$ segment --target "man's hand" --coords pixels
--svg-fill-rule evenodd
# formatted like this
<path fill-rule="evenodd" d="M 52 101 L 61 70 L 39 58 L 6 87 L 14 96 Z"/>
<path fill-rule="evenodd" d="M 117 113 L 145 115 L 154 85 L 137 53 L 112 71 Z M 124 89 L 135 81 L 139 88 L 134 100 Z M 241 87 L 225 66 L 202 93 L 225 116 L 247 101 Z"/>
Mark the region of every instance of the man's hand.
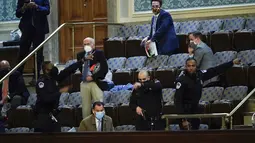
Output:
<path fill-rule="evenodd" d="M 86 78 L 86 82 L 87 80 L 88 82 L 93 81 L 93 80 L 92 76 L 87 76 Z"/>
<path fill-rule="evenodd" d="M 194 49 L 189 47 L 188 46 L 188 51 L 189 55 L 193 55 Z"/>
<path fill-rule="evenodd" d="M 151 40 L 147 40 L 149 41 L 146 41 L 146 46 L 150 46 L 149 45 L 151 42 Z"/>
<path fill-rule="evenodd" d="M 143 116 L 142 110 L 143 109 L 138 106 L 136 109 L 136 113 L 139 115 Z"/>
<path fill-rule="evenodd" d="M 241 62 L 241 60 L 237 58 L 238 59 L 234 59 L 233 62 L 233 64 L 239 65 Z"/>
<path fill-rule="evenodd" d="M 137 82 L 133 85 L 134 90 L 135 89 L 137 89 L 141 87 L 141 83 Z"/>
<path fill-rule="evenodd" d="M 31 8 L 38 8 L 38 5 L 34 2 L 30 2 L 29 4 L 28 2 L 28 7 Z"/>
<path fill-rule="evenodd" d="M 69 86 L 66 86 L 62 88 L 58 91 L 61 93 L 65 93 L 69 91 Z"/>
<path fill-rule="evenodd" d="M 85 60 L 93 60 L 94 57 L 93 54 L 91 54 L 87 56 L 86 55 Z"/>
<path fill-rule="evenodd" d="M 24 3 L 21 9 L 22 13 L 24 13 L 28 7 L 28 3 Z"/>

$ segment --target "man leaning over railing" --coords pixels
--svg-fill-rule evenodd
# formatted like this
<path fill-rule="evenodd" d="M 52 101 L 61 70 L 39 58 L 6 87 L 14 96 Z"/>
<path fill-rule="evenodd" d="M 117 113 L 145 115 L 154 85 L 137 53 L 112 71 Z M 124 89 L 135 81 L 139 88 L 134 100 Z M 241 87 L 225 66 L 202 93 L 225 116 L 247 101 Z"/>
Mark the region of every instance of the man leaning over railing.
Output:
<path fill-rule="evenodd" d="M 238 59 L 228 62 L 213 68 L 211 68 L 207 70 L 198 70 L 197 67 L 197 63 L 195 59 L 194 58 L 190 58 L 186 60 L 186 69 L 180 73 L 181 74 L 177 77 L 176 84 L 176 91 L 174 99 L 174 103 L 177 110 L 178 114 L 196 114 L 200 111 L 198 109 L 199 101 L 201 97 L 203 85 L 203 82 L 226 71 L 226 70 L 230 68 L 235 64 L 240 64 L 240 60 Z M 180 119 L 179 125 L 181 130 L 188 130 L 189 128 L 194 129 L 199 129 L 200 124 L 200 120 L 198 119 L 192 119 L 188 120 L 184 119 Z"/>

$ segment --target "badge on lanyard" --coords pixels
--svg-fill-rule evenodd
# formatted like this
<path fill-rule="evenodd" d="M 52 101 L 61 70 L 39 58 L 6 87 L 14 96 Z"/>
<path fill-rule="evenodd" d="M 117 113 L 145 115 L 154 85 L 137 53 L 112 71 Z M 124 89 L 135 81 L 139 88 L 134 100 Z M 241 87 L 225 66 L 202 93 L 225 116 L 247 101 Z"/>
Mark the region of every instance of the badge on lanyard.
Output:
<path fill-rule="evenodd" d="M 39 82 L 38 84 L 39 88 L 43 88 L 44 87 L 44 83 L 43 82 Z"/>
<path fill-rule="evenodd" d="M 180 89 L 181 85 L 181 83 L 179 81 L 176 85 L 176 89 Z"/>

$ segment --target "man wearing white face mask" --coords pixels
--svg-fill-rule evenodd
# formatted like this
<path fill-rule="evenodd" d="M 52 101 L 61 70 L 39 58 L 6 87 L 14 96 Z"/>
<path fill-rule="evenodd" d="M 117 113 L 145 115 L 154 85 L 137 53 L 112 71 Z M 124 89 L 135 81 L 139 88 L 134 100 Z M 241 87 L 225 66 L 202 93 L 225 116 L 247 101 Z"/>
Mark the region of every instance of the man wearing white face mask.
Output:
<path fill-rule="evenodd" d="M 92 114 L 86 118 L 81 121 L 78 131 L 80 132 L 87 131 L 99 131 L 97 132 L 104 131 L 108 131 L 106 132 L 112 131 L 114 130 L 111 117 L 110 117 L 106 115 L 105 116 L 104 105 L 102 102 L 96 102 L 93 104 L 93 108 L 92 110 L 93 114 Z"/>
<path fill-rule="evenodd" d="M 196 59 L 198 68 L 201 70 L 206 70 L 210 68 L 212 68 L 216 66 L 216 60 L 213 53 L 212 49 L 201 40 L 202 35 L 200 32 L 194 31 L 196 32 L 189 33 L 188 38 L 189 36 L 190 43 L 192 46 L 193 50 L 192 50 L 194 55 L 192 56 Z M 208 86 L 210 82 L 211 85 L 216 85 L 219 80 L 218 76 L 204 82 L 204 86 Z"/>
<path fill-rule="evenodd" d="M 109 87 L 108 86 L 107 82 L 104 81 L 106 75 L 108 71 L 108 67 L 106 59 L 104 55 L 103 51 L 95 49 L 95 40 L 92 38 L 88 37 L 84 39 L 83 43 L 84 47 L 84 51 L 77 54 L 77 57 L 78 61 L 85 58 L 85 60 L 83 68 L 79 68 L 82 74 L 82 81 L 80 85 L 81 94 L 82 98 L 82 109 L 83 119 L 90 115 L 91 111 L 91 107 L 92 101 L 103 101 L 103 90 L 104 90 Z"/>
<path fill-rule="evenodd" d="M 153 42 L 157 43 L 156 44 L 157 50 L 159 55 L 170 55 L 176 52 L 176 51 L 179 46 L 179 44 L 178 39 L 177 39 L 175 30 L 172 17 L 171 16 L 168 12 L 162 9 L 161 8 L 162 4 L 162 0 L 151 0 L 152 11 L 154 15 L 152 18 L 151 23 L 151 29 L 149 37 L 144 39 L 142 43 L 146 42 L 145 46 L 147 47 Z"/>

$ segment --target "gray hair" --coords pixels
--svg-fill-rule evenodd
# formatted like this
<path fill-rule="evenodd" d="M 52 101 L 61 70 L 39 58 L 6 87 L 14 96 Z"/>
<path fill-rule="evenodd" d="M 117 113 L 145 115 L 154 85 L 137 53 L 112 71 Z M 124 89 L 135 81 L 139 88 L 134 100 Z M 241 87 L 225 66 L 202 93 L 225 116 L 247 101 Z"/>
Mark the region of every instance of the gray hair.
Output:
<path fill-rule="evenodd" d="M 147 78 L 149 76 L 149 72 L 145 70 L 141 70 L 138 75 L 144 74 Z"/>
<path fill-rule="evenodd" d="M 83 40 L 89 40 L 90 42 L 90 44 L 95 45 L 95 40 L 93 38 L 89 37 L 88 37 Z"/>

